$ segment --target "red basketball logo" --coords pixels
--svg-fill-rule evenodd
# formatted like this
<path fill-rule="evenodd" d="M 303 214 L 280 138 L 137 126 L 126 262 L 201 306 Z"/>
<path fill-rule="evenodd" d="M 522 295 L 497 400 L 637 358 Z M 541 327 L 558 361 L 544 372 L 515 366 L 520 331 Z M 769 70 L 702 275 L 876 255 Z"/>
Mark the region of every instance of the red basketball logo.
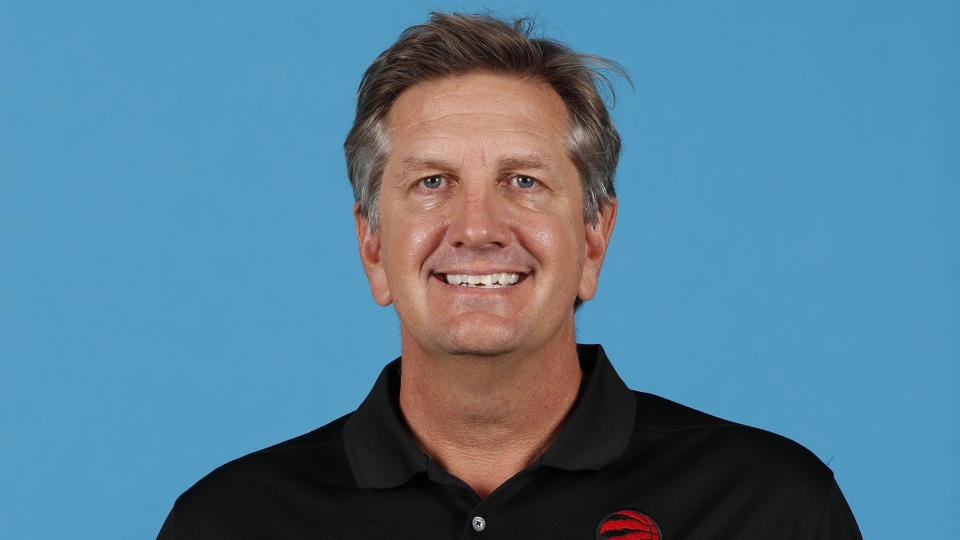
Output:
<path fill-rule="evenodd" d="M 596 531 L 596 540 L 612 539 L 627 540 L 661 540 L 661 534 L 658 525 L 648 516 L 640 512 L 629 510 L 622 510 L 610 514 L 600 521 Z"/>

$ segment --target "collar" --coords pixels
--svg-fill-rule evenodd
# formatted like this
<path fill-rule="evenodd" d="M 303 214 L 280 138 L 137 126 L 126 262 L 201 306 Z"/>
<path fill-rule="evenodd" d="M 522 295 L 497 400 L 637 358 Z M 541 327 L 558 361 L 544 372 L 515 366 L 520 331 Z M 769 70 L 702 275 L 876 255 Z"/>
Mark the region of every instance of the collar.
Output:
<path fill-rule="evenodd" d="M 613 368 L 600 345 L 578 345 L 577 350 L 584 378 L 578 398 L 553 444 L 538 460 L 537 464 L 567 470 L 598 470 L 614 462 L 622 455 L 632 434 L 636 411 L 636 399 Z M 399 357 L 384 368 L 366 399 L 347 421 L 344 427 L 344 445 L 357 485 L 362 488 L 389 488 L 402 484 L 420 472 L 427 472 L 430 460 L 413 442 L 399 407 L 400 361 Z"/>

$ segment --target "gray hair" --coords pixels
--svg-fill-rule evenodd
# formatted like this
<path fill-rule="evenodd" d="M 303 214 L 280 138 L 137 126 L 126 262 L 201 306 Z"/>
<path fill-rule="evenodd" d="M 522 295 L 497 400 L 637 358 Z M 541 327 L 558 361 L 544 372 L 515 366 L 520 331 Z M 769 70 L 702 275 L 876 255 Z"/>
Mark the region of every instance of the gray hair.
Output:
<path fill-rule="evenodd" d="M 616 196 L 613 181 L 620 153 L 620 138 L 610 118 L 598 87 L 606 87 L 613 97 L 613 86 L 603 72 L 608 71 L 630 80 L 624 70 L 614 61 L 596 56 L 576 53 L 561 43 L 543 38 L 530 38 L 533 25 L 529 19 L 518 19 L 511 24 L 487 15 L 432 13 L 428 23 L 407 28 L 392 46 L 379 55 L 364 73 L 357 94 L 356 118 L 344 144 L 348 174 L 360 214 L 368 219 L 372 231 L 379 226 L 378 204 L 383 173 L 391 148 L 387 115 L 393 103 L 403 90 L 423 81 L 478 71 L 506 74 L 547 81 L 566 104 L 570 119 L 567 150 L 578 171 L 582 187 L 584 220 L 595 224 L 600 207 Z"/>

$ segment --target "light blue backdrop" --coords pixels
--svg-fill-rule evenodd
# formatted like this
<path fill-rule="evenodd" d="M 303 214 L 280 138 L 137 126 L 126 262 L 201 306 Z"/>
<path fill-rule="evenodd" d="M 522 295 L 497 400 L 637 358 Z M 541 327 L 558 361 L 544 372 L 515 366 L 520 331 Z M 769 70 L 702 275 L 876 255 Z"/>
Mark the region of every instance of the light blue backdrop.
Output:
<path fill-rule="evenodd" d="M 352 117 L 353 93 L 365 66 L 408 25 L 423 21 L 430 8 L 534 15 L 542 30 L 580 50 L 618 59 L 635 78 L 635 92 L 622 84 L 614 115 L 625 143 L 618 183 L 621 211 L 598 297 L 578 315 L 580 341 L 602 342 L 627 383 L 712 413 L 777 432 L 804 443 L 832 467 L 868 539 L 953 537 L 960 496 L 960 14 L 957 2 L 739 1 L 522 2 L 0 2 L 0 531 L 3 538 L 151 538 L 177 495 L 212 468 L 232 458 L 312 429 L 355 408 L 384 364 L 399 352 L 396 315 L 371 301 L 356 253 L 349 190 L 340 148 Z"/>

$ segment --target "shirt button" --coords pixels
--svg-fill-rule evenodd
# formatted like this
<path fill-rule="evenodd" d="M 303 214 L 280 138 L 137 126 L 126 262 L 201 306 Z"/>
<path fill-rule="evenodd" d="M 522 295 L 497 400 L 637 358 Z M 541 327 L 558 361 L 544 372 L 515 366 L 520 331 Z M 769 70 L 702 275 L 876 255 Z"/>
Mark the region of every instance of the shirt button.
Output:
<path fill-rule="evenodd" d="M 472 525 L 473 529 L 477 532 L 481 532 L 485 529 L 486 525 L 485 519 L 479 516 L 472 517 Z"/>

